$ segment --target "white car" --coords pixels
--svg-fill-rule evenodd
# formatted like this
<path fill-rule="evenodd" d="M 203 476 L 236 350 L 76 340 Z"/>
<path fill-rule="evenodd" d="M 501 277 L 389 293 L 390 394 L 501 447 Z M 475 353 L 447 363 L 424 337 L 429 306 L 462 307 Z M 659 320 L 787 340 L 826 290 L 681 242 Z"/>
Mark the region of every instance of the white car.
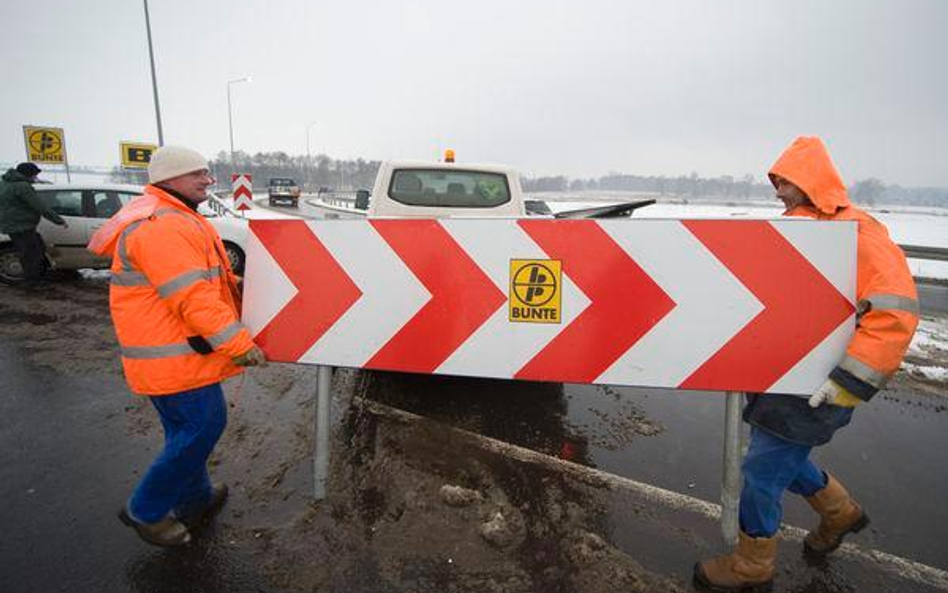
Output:
<path fill-rule="evenodd" d="M 97 257 L 85 249 L 95 231 L 125 204 L 144 190 L 141 186 L 106 184 L 35 184 L 34 188 L 41 199 L 67 222 L 68 229 L 42 219 L 37 229 L 46 244 L 46 256 L 51 269 L 66 270 L 75 270 L 83 268 L 106 269 L 111 266 L 111 258 Z M 245 262 L 245 246 L 248 234 L 248 224 L 246 220 L 223 213 L 219 214 L 205 203 L 198 209 L 216 228 L 222 239 L 233 270 L 242 274 Z M 0 282 L 17 284 L 22 278 L 22 270 L 17 252 L 7 235 L 0 233 Z M 210 201 L 220 200 L 214 195 Z"/>

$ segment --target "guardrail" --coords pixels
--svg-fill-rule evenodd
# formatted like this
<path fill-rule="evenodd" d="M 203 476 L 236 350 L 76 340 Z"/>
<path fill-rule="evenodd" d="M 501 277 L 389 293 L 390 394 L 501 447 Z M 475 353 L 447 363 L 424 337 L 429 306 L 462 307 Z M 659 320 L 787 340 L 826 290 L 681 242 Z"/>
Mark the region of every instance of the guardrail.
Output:
<path fill-rule="evenodd" d="M 320 191 L 316 193 L 316 200 L 325 206 L 345 210 L 352 210 L 365 214 L 369 208 L 370 200 L 370 191 L 363 189 L 356 190 L 342 190 Z"/>
<path fill-rule="evenodd" d="M 316 199 L 323 203 L 337 207 L 351 209 L 355 209 L 355 192 L 353 192 L 351 197 L 337 193 L 322 192 L 316 194 Z"/>
<path fill-rule="evenodd" d="M 209 198 L 207 201 L 207 205 L 217 214 L 221 216 L 229 215 L 232 216 L 239 217 L 240 213 L 224 200 L 225 199 L 214 193 L 209 193 Z"/>
<path fill-rule="evenodd" d="M 904 245 L 900 244 L 899 246 L 908 258 L 941 261 L 948 261 L 948 248 L 931 247 L 912 245 Z"/>

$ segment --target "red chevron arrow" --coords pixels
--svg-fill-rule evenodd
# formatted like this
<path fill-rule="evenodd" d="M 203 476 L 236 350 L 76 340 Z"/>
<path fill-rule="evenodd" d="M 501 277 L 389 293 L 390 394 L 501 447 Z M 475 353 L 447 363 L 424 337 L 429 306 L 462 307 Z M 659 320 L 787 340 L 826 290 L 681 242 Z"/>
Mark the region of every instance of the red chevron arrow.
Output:
<path fill-rule="evenodd" d="M 562 221 L 522 220 L 518 223 L 551 258 L 561 260 L 564 273 L 576 284 L 591 301 L 590 305 L 540 352 L 515 374 L 517 379 L 592 382 L 675 307 L 675 303 L 602 229 L 595 220 Z"/>
<path fill-rule="evenodd" d="M 737 221 L 731 222 L 690 220 L 682 222 L 756 297 L 766 307 L 726 344 L 681 384 L 682 388 L 757 392 L 766 390 L 785 374 L 854 312 L 854 306 L 767 221 Z"/>
<path fill-rule="evenodd" d="M 252 175 L 244 175 L 232 174 L 232 178 L 233 198 L 235 199 L 242 196 L 245 196 L 252 199 Z M 240 178 L 244 179 L 237 183 Z"/>
<path fill-rule="evenodd" d="M 433 220 L 377 220 L 370 223 L 431 294 L 431 299 L 363 366 L 370 368 L 416 372 L 432 372 L 445 360 L 500 307 L 506 302 L 506 297 L 438 222 Z"/>
<path fill-rule="evenodd" d="M 298 292 L 256 336 L 255 341 L 267 354 L 270 360 L 295 363 L 363 294 L 303 220 L 292 221 L 250 221 L 250 228 L 296 288 Z"/>

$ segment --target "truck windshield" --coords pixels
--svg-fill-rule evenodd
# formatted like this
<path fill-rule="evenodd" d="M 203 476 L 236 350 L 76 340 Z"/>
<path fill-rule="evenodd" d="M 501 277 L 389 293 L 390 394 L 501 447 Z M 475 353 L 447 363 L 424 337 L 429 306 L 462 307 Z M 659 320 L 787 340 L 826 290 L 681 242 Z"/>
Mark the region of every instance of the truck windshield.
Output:
<path fill-rule="evenodd" d="M 411 206 L 472 208 L 492 208 L 511 201 L 506 174 L 477 171 L 434 169 L 401 169 L 394 172 L 388 194 L 394 201 Z"/>

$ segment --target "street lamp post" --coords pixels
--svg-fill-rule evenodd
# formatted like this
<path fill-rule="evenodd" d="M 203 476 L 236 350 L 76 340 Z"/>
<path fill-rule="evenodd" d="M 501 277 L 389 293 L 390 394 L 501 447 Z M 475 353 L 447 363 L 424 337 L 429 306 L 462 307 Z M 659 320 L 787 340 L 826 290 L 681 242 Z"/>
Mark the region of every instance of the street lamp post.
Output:
<path fill-rule="evenodd" d="M 227 81 L 228 117 L 229 126 L 230 148 L 230 153 L 232 169 L 232 173 L 236 173 L 236 167 L 234 153 L 233 126 L 232 119 L 232 112 L 231 89 L 232 85 L 244 82 L 251 82 L 251 78 L 247 76 L 240 78 Z"/>
<path fill-rule="evenodd" d="M 312 191 L 311 161 L 310 142 L 310 131 L 314 125 L 315 126 L 317 122 L 313 121 L 306 125 L 306 139 L 307 161 L 306 168 L 307 178 L 307 182 L 310 186 L 310 191 Z"/>
<path fill-rule="evenodd" d="M 163 133 L 160 112 L 159 99 L 157 86 L 156 73 L 152 43 L 152 39 L 148 6 L 148 0 L 143 0 L 144 6 L 147 36 L 151 73 L 157 126 L 158 142 L 159 146 L 164 146 Z"/>

